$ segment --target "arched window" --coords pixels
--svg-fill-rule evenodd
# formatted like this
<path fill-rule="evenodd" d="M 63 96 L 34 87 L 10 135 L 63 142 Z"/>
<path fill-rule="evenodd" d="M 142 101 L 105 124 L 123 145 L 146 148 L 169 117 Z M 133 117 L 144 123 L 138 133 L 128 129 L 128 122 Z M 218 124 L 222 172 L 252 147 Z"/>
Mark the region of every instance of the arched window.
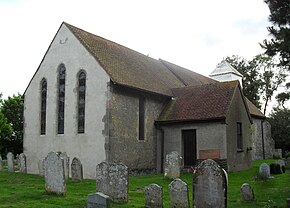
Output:
<path fill-rule="evenodd" d="M 58 85 L 58 130 L 58 134 L 64 134 L 64 124 L 65 100 L 65 82 L 66 70 L 64 64 L 61 64 L 59 67 Z"/>
<path fill-rule="evenodd" d="M 79 74 L 78 79 L 78 133 L 84 133 L 85 131 L 85 103 L 86 85 L 86 76 L 85 72 L 81 71 Z"/>
<path fill-rule="evenodd" d="M 43 135 L 47 134 L 46 133 L 46 107 L 47 103 L 46 105 L 47 99 L 47 82 L 45 78 L 43 78 L 41 82 L 41 116 L 40 120 L 41 124 L 40 134 Z"/>

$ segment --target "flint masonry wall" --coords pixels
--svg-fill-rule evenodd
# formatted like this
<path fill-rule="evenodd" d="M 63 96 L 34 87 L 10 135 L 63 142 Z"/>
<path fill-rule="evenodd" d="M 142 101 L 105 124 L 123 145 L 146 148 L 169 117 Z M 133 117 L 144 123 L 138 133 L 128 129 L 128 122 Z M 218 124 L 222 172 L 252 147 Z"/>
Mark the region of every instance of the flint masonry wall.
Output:
<path fill-rule="evenodd" d="M 273 150 L 275 147 L 275 143 L 272 137 L 271 136 L 271 126 L 269 122 L 265 120 L 257 118 L 253 118 L 252 131 L 253 132 L 252 137 L 252 142 L 253 150 L 252 159 L 255 160 L 263 159 L 263 155 L 264 154 L 265 154 L 265 159 L 268 159 L 273 158 Z M 262 134 L 262 124 L 263 126 L 263 137 Z M 263 144 L 264 146 L 264 153 L 263 154 L 263 149 Z M 264 139 L 264 141 L 261 140 Z"/>
<path fill-rule="evenodd" d="M 138 172 L 156 171 L 157 144 L 157 131 L 154 125 L 154 121 L 158 118 L 167 98 L 159 95 L 158 96 L 142 92 L 111 84 L 111 94 L 108 108 L 109 106 L 109 141 L 107 149 L 108 161 L 113 162 L 123 162 L 129 169 L 130 173 L 137 171 Z M 145 130 L 144 134 L 145 136 L 144 140 L 139 140 L 139 96 L 142 95 L 145 99 Z"/>

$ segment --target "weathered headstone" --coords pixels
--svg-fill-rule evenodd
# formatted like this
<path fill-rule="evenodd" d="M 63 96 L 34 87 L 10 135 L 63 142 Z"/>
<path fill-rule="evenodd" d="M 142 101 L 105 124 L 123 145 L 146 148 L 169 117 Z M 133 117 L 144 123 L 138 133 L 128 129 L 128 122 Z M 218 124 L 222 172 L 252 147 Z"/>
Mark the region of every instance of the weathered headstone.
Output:
<path fill-rule="evenodd" d="M 262 179 L 269 179 L 270 177 L 270 168 L 268 164 L 264 163 L 262 163 L 259 168 L 259 177 Z"/>
<path fill-rule="evenodd" d="M 248 183 L 244 183 L 241 187 L 240 189 L 241 195 L 241 199 L 244 201 L 250 201 L 254 200 L 254 192 L 250 185 Z"/>
<path fill-rule="evenodd" d="M 90 194 L 88 195 L 87 208 L 109 208 L 109 196 L 106 195 L 102 193 L 98 192 L 94 194 Z"/>
<path fill-rule="evenodd" d="M 15 157 L 18 169 L 20 169 L 20 164 L 19 155 L 18 153 Z"/>
<path fill-rule="evenodd" d="M 38 166 L 39 174 L 40 176 L 44 176 L 44 160 L 39 160 L 38 162 Z"/>
<path fill-rule="evenodd" d="M 215 161 L 211 159 L 207 159 L 199 164 L 193 176 L 193 203 L 195 207 L 201 207 L 205 208 L 214 207 L 227 207 L 227 183 L 225 174 L 223 170 Z"/>
<path fill-rule="evenodd" d="M 186 183 L 181 180 L 182 179 L 176 178 L 178 179 L 174 179 L 169 185 L 170 197 L 170 207 L 173 208 L 189 208 L 190 206 L 189 202 L 188 187 Z"/>
<path fill-rule="evenodd" d="M 4 170 L 3 169 L 3 161 L 1 155 L 0 156 L 0 171 Z"/>
<path fill-rule="evenodd" d="M 71 177 L 73 182 L 79 182 L 83 180 L 83 170 L 81 161 L 77 158 L 75 158 L 77 157 L 73 158 L 71 166 Z"/>
<path fill-rule="evenodd" d="M 166 155 L 165 165 L 164 172 L 164 177 L 171 178 L 169 179 L 174 179 L 180 177 L 180 168 L 181 158 L 178 153 L 179 152 L 174 151 Z"/>
<path fill-rule="evenodd" d="M 23 153 L 22 152 L 19 156 L 19 169 L 21 173 L 27 173 L 26 158 L 25 154 Z"/>
<path fill-rule="evenodd" d="M 163 206 L 163 196 L 162 187 L 156 184 L 150 184 L 149 186 L 145 187 L 145 207 L 148 208 L 162 208 Z"/>
<path fill-rule="evenodd" d="M 44 160 L 44 172 L 45 184 L 45 188 L 47 192 L 55 193 L 59 195 L 65 195 L 66 193 L 66 186 L 64 170 L 64 162 L 62 158 L 57 154 L 54 152 L 50 152 Z"/>
<path fill-rule="evenodd" d="M 123 164 L 111 163 L 105 162 L 101 162 L 103 163 L 98 164 L 96 168 L 96 190 L 97 192 L 101 192 L 107 195 L 115 202 L 127 202 L 128 200 L 128 167 Z"/>
<path fill-rule="evenodd" d="M 10 172 L 14 172 L 14 157 L 13 153 L 9 152 L 8 151 L 7 157 L 8 171 Z"/>
<path fill-rule="evenodd" d="M 63 157 L 64 163 L 64 167 L 65 177 L 66 181 L 69 177 L 69 167 L 70 161 L 69 163 L 69 158 L 66 153 L 67 152 L 60 152 L 59 155 L 62 159 Z"/>
<path fill-rule="evenodd" d="M 276 163 L 279 164 L 282 172 L 285 173 L 286 164 L 285 160 L 281 159 L 279 160 L 277 160 Z"/>

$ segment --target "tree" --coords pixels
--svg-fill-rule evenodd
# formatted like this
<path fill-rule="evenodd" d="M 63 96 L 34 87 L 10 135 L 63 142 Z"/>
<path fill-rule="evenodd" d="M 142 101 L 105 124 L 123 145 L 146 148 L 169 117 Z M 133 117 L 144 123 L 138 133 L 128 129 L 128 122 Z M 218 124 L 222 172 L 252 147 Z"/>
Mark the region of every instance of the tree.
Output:
<path fill-rule="evenodd" d="M 236 69 L 243 75 L 243 92 L 246 97 L 254 104 L 260 109 L 262 108 L 265 115 L 267 107 L 272 98 L 274 94 L 285 80 L 286 76 L 285 71 L 285 67 L 279 65 L 276 60 L 276 57 L 272 57 L 264 54 L 260 54 L 255 56 L 252 60 L 249 61 L 243 58 L 236 55 L 235 56 L 227 57 L 226 60 Z M 261 100 L 263 100 L 263 107 L 261 107 Z"/>
<path fill-rule="evenodd" d="M 7 120 L 1 111 L 0 112 L 0 154 L 1 156 L 5 156 L 8 152 L 8 145 L 6 145 L 10 142 L 8 142 L 11 137 L 12 133 L 12 129 L 11 125 L 8 124 Z"/>
<path fill-rule="evenodd" d="M 284 109 L 285 107 L 284 105 L 286 101 L 290 100 L 290 83 L 286 83 L 286 86 L 285 84 L 286 91 L 283 92 L 278 94 L 276 97 L 277 100 L 279 104 L 280 107 L 281 105 Z"/>
<path fill-rule="evenodd" d="M 243 80 L 242 78 L 243 84 L 243 92 L 246 97 L 257 107 L 260 109 L 261 107 L 260 97 L 261 85 L 262 84 L 259 78 L 259 72 L 256 67 L 256 66 L 253 61 L 248 61 L 240 56 L 234 55 L 226 58 L 227 63 L 228 62 L 237 70 L 243 75 Z"/>
<path fill-rule="evenodd" d="M 280 59 L 280 65 L 287 67 L 290 71 L 290 0 L 265 0 L 265 2 L 268 6 L 270 11 L 269 21 L 274 25 L 267 28 L 272 36 L 271 40 L 264 40 L 263 44 L 259 44 L 266 50 L 266 54 L 272 56 L 279 55 Z"/>
<path fill-rule="evenodd" d="M 290 151 L 290 122 L 289 124 L 290 118 L 290 109 L 282 108 L 274 108 L 268 119 L 271 125 L 272 136 L 275 141 L 275 148 L 281 148 L 284 152 L 286 151 Z"/>
<path fill-rule="evenodd" d="M 2 101 L 1 108 L 1 112 L 5 117 L 6 118 L 9 125 L 11 126 L 12 130 L 12 134 L 7 143 L 7 149 L 15 154 L 19 154 L 19 153 L 23 152 L 23 102 L 22 97 L 19 93 L 18 95 L 13 95 L 11 98 L 10 96 L 6 99 Z"/>
<path fill-rule="evenodd" d="M 275 61 L 275 57 L 271 57 L 267 55 L 263 54 L 258 54 L 260 55 L 255 56 L 253 60 L 250 62 L 252 62 L 254 67 L 259 71 L 259 78 L 261 85 L 260 84 L 262 95 L 261 93 L 262 98 L 264 101 L 263 113 L 266 114 L 268 103 L 272 98 L 274 94 L 285 80 L 287 75 L 285 73 L 285 67 L 281 66 Z"/>

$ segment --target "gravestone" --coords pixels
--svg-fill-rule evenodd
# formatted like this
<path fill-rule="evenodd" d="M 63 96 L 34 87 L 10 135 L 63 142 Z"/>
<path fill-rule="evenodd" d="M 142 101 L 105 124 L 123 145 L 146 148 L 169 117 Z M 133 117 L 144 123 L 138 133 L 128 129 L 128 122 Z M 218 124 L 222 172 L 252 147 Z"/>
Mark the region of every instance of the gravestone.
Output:
<path fill-rule="evenodd" d="M 241 199 L 244 201 L 250 201 L 254 200 L 254 192 L 250 185 L 248 183 L 244 183 L 241 187 L 240 189 L 241 195 Z"/>
<path fill-rule="evenodd" d="M 77 157 L 73 158 L 71 166 L 71 177 L 73 182 L 79 182 L 83 180 L 83 170 L 81 161 L 77 158 L 75 158 Z"/>
<path fill-rule="evenodd" d="M 19 154 L 18 154 L 15 156 L 18 169 L 20 169 L 20 165 Z"/>
<path fill-rule="evenodd" d="M 176 178 L 178 179 L 174 179 L 169 185 L 170 197 L 170 207 L 173 208 L 188 208 L 190 207 L 189 202 L 188 187 L 186 183 L 181 180 L 182 179 Z"/>
<path fill-rule="evenodd" d="M 96 168 L 96 190 L 97 192 L 101 192 L 107 195 L 115 202 L 127 202 L 128 200 L 128 167 L 123 164 L 111 163 L 105 162 L 101 162 L 103 163 L 98 164 Z"/>
<path fill-rule="evenodd" d="M 166 155 L 165 166 L 164 173 L 164 177 L 168 178 L 173 179 L 180 177 L 180 168 L 181 158 L 178 153 L 179 152 L 174 151 Z"/>
<path fill-rule="evenodd" d="M 19 169 L 21 173 L 27 173 L 26 158 L 25 154 L 23 153 L 22 152 L 19 156 Z"/>
<path fill-rule="evenodd" d="M 1 155 L 0 156 L 0 171 L 4 170 L 3 169 L 3 161 Z"/>
<path fill-rule="evenodd" d="M 39 160 L 38 162 L 38 166 L 39 174 L 40 176 L 44 176 L 44 160 Z"/>
<path fill-rule="evenodd" d="M 148 208 L 162 208 L 163 206 L 163 196 L 162 187 L 156 184 L 150 184 L 149 186 L 145 187 L 145 207 Z"/>
<path fill-rule="evenodd" d="M 14 172 L 14 157 L 13 153 L 9 152 L 8 152 L 7 156 L 7 160 L 8 170 L 10 172 Z"/>
<path fill-rule="evenodd" d="M 67 152 L 59 152 L 59 155 L 62 159 L 63 157 L 64 163 L 64 167 L 65 177 L 66 181 L 69 177 L 69 167 L 70 161 L 69 163 L 69 158 L 66 153 Z"/>
<path fill-rule="evenodd" d="M 64 170 L 64 163 L 63 158 L 61 158 L 58 154 L 54 152 L 50 152 L 44 160 L 44 169 L 45 187 L 46 191 L 60 195 L 65 195 L 66 193 L 66 186 Z"/>
<path fill-rule="evenodd" d="M 109 196 L 106 195 L 102 193 L 98 192 L 94 194 L 90 194 L 88 195 L 87 208 L 107 208 L 111 207 L 109 205 Z"/>
<path fill-rule="evenodd" d="M 279 164 L 281 169 L 284 174 L 285 172 L 286 164 L 285 160 L 281 159 L 279 160 L 277 160 L 276 163 Z"/>
<path fill-rule="evenodd" d="M 262 179 L 269 179 L 270 177 L 270 168 L 268 164 L 264 163 L 262 163 L 259 168 L 259 177 Z"/>
<path fill-rule="evenodd" d="M 223 170 L 215 161 L 211 159 L 207 159 L 199 164 L 193 176 L 193 203 L 195 207 L 201 207 L 205 208 L 214 207 L 227 207 L 227 180 L 225 174 Z"/>

